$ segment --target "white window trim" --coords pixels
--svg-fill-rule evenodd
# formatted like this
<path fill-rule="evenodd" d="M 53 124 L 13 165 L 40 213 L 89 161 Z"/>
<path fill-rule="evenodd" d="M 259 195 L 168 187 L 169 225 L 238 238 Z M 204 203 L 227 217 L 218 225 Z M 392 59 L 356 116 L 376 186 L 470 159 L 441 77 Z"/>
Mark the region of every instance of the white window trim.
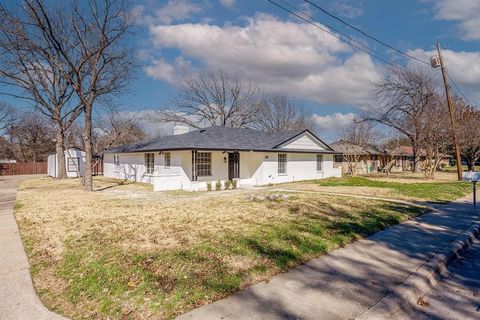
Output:
<path fill-rule="evenodd" d="M 288 175 L 287 165 L 288 161 L 288 155 L 285 153 L 279 153 L 277 156 L 277 173 L 279 176 L 283 176 Z M 284 172 L 280 172 L 280 155 L 285 156 L 284 168 Z"/>
<path fill-rule="evenodd" d="M 155 153 L 151 153 L 149 152 L 144 154 L 145 168 L 145 174 L 148 175 L 153 175 L 155 170 Z M 150 168 L 151 170 L 151 172 L 149 172 L 149 168 L 149 164 L 147 160 L 147 155 L 151 155 L 153 156 L 153 160 L 151 164 L 153 166 Z"/>
<path fill-rule="evenodd" d="M 316 157 L 316 169 L 318 173 L 320 173 L 324 172 L 324 156 L 321 154 L 317 154 Z M 320 168 L 321 166 L 320 171 L 318 167 L 319 163 L 320 163 Z M 319 156 L 321 159 L 321 161 L 319 162 Z"/>
<path fill-rule="evenodd" d="M 171 153 L 169 152 L 165 152 L 164 155 L 164 168 L 168 168 L 167 169 L 171 167 Z M 167 166 L 167 163 L 167 155 L 168 153 L 169 162 Z"/>
<path fill-rule="evenodd" d="M 212 171 L 213 173 L 212 162 L 212 153 L 210 152 L 198 152 L 196 158 L 196 173 L 197 177 L 211 177 L 213 176 Z M 199 165 L 202 165 L 199 160 L 202 157 L 198 156 L 201 154 L 209 154 L 209 163 L 208 163 L 210 167 L 209 174 L 203 175 L 205 174 L 200 174 Z"/>

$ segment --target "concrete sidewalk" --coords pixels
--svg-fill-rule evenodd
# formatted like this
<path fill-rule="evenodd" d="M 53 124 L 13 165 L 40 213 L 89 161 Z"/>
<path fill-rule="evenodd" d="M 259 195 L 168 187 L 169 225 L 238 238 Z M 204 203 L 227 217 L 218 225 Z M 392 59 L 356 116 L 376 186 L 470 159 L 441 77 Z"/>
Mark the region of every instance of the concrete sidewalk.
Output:
<path fill-rule="evenodd" d="M 16 196 L 16 189 L 19 182 L 33 176 L 0 176 L 0 319 L 5 320 L 9 319 L 16 320 L 43 319 L 41 320 L 66 319 L 51 312 L 44 307 L 37 296 L 32 284 L 29 264 L 23 246 L 15 219 L 13 215 L 13 208 Z"/>
<path fill-rule="evenodd" d="M 452 243 L 458 235 L 467 230 L 472 223 L 480 218 L 480 212 L 473 210 L 470 196 L 444 206 L 440 206 L 433 212 L 377 233 L 368 238 L 334 251 L 286 273 L 276 276 L 268 283 L 261 283 L 241 291 L 223 300 L 201 307 L 179 317 L 179 319 L 352 319 L 366 311 L 388 294 L 433 256 Z"/>

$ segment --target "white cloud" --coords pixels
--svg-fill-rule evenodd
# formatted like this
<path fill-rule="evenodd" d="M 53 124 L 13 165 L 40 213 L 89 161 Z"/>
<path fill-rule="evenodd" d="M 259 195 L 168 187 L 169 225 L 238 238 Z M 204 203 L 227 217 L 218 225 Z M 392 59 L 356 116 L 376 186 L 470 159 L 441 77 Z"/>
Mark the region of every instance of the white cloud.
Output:
<path fill-rule="evenodd" d="M 197 4 L 195 4 L 187 0 L 169 0 L 165 5 L 159 9 L 154 10 L 154 14 L 153 17 L 149 15 L 151 11 L 145 12 L 149 8 L 141 7 L 141 12 L 145 14 L 144 18 L 148 24 L 157 20 L 165 24 L 170 24 L 175 21 L 179 21 L 188 19 L 194 14 L 199 13 L 202 11 L 201 7 Z M 137 13 L 139 9 L 137 7 L 136 11 Z"/>
<path fill-rule="evenodd" d="M 193 24 L 162 25 L 152 26 L 150 30 L 154 45 L 158 48 L 178 48 L 184 56 L 198 60 L 211 69 L 223 69 L 230 72 L 235 72 L 251 79 L 268 90 L 315 101 L 322 103 L 361 104 L 368 96 L 372 82 L 381 76 L 381 72 L 366 54 L 351 53 L 351 49 L 338 39 L 307 24 L 281 20 L 265 14 L 260 14 L 248 20 L 246 26 L 236 26 L 232 25 L 218 26 L 199 23 Z"/>
<path fill-rule="evenodd" d="M 480 93 L 478 89 L 480 81 L 480 51 L 469 52 L 465 51 L 461 51 L 443 50 L 442 52 L 447 70 L 450 75 L 463 92 L 468 96 L 472 103 L 480 104 Z M 412 54 L 425 60 L 438 53 L 435 51 L 426 51 L 419 49 L 409 52 Z M 458 94 L 453 86 L 452 90 Z"/>
<path fill-rule="evenodd" d="M 160 80 L 164 80 L 168 82 L 172 82 L 174 77 L 174 67 L 166 62 L 164 59 L 157 59 L 159 60 L 154 60 L 152 65 L 146 67 L 145 69 L 148 75 L 156 79 Z"/>
<path fill-rule="evenodd" d="M 322 116 L 317 114 L 313 114 L 312 117 L 313 123 L 314 121 L 316 131 L 324 138 L 332 141 L 340 138 L 342 130 L 351 124 L 356 115 L 353 113 L 335 113 L 331 114 Z"/>
<path fill-rule="evenodd" d="M 353 113 L 334 113 L 328 115 L 322 116 L 315 114 L 312 115 L 312 119 L 319 131 L 329 131 L 338 130 L 347 126 L 351 124 L 356 115 Z"/>
<path fill-rule="evenodd" d="M 461 37 L 467 40 L 480 40 L 480 0 L 436 0 L 434 4 L 435 12 L 435 17 L 442 20 L 455 21 L 459 21 L 459 28 L 462 33 Z"/>
<path fill-rule="evenodd" d="M 345 0 L 335 0 L 337 1 L 333 1 L 330 5 L 330 9 L 339 14 L 344 16 L 348 18 L 354 18 L 363 15 L 363 10 L 358 2 Z"/>
<path fill-rule="evenodd" d="M 170 64 L 162 58 L 153 60 L 151 65 L 146 67 L 145 68 L 146 73 L 153 78 L 166 81 L 170 83 L 176 83 L 182 75 L 192 70 L 191 62 L 187 60 L 182 57 L 177 57 L 172 65 Z"/>
<path fill-rule="evenodd" d="M 236 1 L 234 0 L 220 0 L 220 3 L 224 6 L 229 8 L 233 8 L 235 5 Z"/>

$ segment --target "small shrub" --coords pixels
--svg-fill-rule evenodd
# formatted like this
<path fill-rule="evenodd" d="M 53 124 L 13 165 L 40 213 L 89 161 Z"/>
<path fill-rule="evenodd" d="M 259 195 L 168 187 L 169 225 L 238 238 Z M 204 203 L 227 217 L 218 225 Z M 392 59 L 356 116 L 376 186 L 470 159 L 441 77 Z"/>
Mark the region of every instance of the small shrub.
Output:
<path fill-rule="evenodd" d="M 212 189 L 212 182 L 210 181 L 208 181 L 206 185 L 207 187 L 207 191 L 211 191 Z"/>
<path fill-rule="evenodd" d="M 229 190 L 231 185 L 231 181 L 229 180 L 225 180 L 224 184 L 224 188 L 225 190 Z"/>
<path fill-rule="evenodd" d="M 217 181 L 215 186 L 216 190 L 217 191 L 221 190 L 222 185 L 220 180 Z"/>
<path fill-rule="evenodd" d="M 237 182 L 239 181 L 235 180 L 232 180 L 231 183 L 232 189 L 237 189 Z"/>

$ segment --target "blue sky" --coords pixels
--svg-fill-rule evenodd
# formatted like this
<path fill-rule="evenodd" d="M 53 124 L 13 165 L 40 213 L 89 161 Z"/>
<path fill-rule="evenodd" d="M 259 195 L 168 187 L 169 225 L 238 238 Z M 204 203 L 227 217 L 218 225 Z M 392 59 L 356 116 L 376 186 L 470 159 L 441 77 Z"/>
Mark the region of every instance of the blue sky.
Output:
<path fill-rule="evenodd" d="M 385 75 L 385 65 L 365 54 L 354 50 L 337 39 L 299 20 L 264 0 L 177 0 L 161 1 L 145 0 L 132 3 L 132 10 L 137 16 L 139 31 L 131 41 L 144 67 L 139 71 L 128 92 L 122 98 L 122 109 L 129 111 L 147 110 L 171 107 L 170 100 L 176 93 L 176 85 L 183 75 L 203 69 L 218 69 L 240 74 L 261 86 L 266 91 L 283 93 L 300 100 L 314 113 L 319 132 L 331 136 L 333 131 L 351 120 L 353 115 L 368 107 L 368 96 L 371 83 Z M 312 0 L 314 2 L 361 29 L 398 48 L 426 60 L 432 54 L 436 40 L 440 40 L 445 49 L 445 57 L 451 76 L 472 101 L 478 104 L 480 99 L 480 0 Z M 301 0 L 284 0 L 314 16 L 317 21 L 328 24 L 379 51 L 382 57 L 400 64 L 414 64 L 346 28 Z M 4 98 L 16 106 L 20 103 Z M 282 0 L 274 0 L 283 5 Z"/>

